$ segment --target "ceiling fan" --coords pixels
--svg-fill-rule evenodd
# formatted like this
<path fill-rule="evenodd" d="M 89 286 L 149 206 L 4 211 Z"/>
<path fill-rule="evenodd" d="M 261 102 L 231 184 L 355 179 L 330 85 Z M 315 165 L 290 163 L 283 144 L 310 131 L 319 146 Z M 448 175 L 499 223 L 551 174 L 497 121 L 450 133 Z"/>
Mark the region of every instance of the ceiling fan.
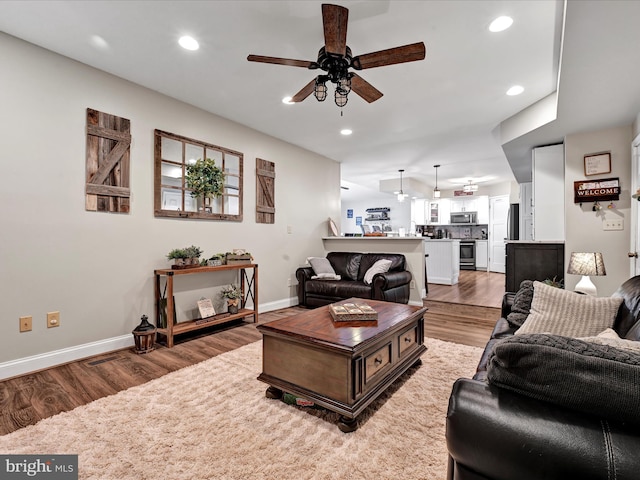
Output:
<path fill-rule="evenodd" d="M 425 44 L 421 42 L 374 52 L 353 57 L 351 49 L 346 45 L 348 14 L 348 9 L 341 6 L 329 4 L 322 4 L 322 12 L 325 44 L 319 51 L 317 61 L 308 61 L 256 55 L 247 56 L 248 61 L 283 65 L 307 68 L 311 70 L 320 69 L 327 73 L 319 75 L 292 97 L 291 101 L 295 103 L 300 102 L 313 93 L 318 101 L 325 101 L 327 94 L 326 82 L 329 81 L 335 84 L 335 103 L 342 108 L 348 101 L 348 95 L 352 90 L 370 104 L 384 95 L 369 83 L 350 69 L 358 70 L 421 60 L 425 59 Z"/>

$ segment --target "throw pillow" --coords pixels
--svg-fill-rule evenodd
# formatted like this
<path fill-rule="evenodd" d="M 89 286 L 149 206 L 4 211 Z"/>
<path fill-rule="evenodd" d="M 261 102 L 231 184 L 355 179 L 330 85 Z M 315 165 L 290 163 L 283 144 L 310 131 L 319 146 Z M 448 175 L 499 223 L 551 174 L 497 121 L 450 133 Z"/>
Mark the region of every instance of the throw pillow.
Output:
<path fill-rule="evenodd" d="M 507 338 L 496 343 L 488 362 L 487 379 L 490 384 L 533 398 L 604 418 L 627 422 L 640 426 L 640 397 L 637 393 L 637 387 L 640 381 L 640 354 L 583 341 L 579 339 L 547 334 L 527 334 Z"/>
<path fill-rule="evenodd" d="M 621 339 L 615 330 L 608 328 L 596 336 L 579 338 L 581 340 L 624 350 L 640 353 L 640 342 L 626 339 Z"/>
<path fill-rule="evenodd" d="M 533 286 L 533 281 L 529 280 L 525 280 L 521 282 L 520 287 L 514 298 L 511 310 L 506 319 L 510 326 L 516 328 L 521 327 L 529 315 L 534 291 Z"/>
<path fill-rule="evenodd" d="M 585 295 L 554 287 L 535 281 L 530 313 L 527 319 L 515 333 L 517 335 L 528 333 L 547 333 L 571 337 L 579 337 L 594 336 L 606 329 L 613 326 L 622 298 L 618 297 L 596 297 Z"/>
<path fill-rule="evenodd" d="M 320 275 L 327 274 L 336 275 L 336 274 L 331 264 L 327 258 L 321 257 L 310 257 L 306 260 L 311 266 L 313 270 L 316 275 Z"/>
<path fill-rule="evenodd" d="M 389 260 L 382 259 L 377 261 L 369 268 L 365 274 L 364 279 L 365 284 L 371 284 L 374 276 L 379 273 L 385 273 L 389 271 L 392 262 L 393 261 Z"/>

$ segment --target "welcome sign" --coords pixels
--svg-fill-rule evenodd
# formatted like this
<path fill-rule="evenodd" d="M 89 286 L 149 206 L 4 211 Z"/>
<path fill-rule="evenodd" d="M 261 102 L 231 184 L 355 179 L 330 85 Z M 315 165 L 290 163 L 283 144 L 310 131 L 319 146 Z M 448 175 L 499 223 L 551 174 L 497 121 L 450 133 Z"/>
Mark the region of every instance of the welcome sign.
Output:
<path fill-rule="evenodd" d="M 574 203 L 608 201 L 619 200 L 620 191 L 619 178 L 609 178 L 605 179 L 586 181 L 574 181 Z"/>

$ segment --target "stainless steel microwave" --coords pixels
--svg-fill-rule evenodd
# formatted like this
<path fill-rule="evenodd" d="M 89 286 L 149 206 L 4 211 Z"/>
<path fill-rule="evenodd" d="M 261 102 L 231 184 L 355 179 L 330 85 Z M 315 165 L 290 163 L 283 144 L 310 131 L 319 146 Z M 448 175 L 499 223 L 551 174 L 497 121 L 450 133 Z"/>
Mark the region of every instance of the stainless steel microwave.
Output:
<path fill-rule="evenodd" d="M 471 225 L 476 224 L 477 216 L 477 212 L 452 212 L 450 215 L 450 223 L 453 225 Z"/>

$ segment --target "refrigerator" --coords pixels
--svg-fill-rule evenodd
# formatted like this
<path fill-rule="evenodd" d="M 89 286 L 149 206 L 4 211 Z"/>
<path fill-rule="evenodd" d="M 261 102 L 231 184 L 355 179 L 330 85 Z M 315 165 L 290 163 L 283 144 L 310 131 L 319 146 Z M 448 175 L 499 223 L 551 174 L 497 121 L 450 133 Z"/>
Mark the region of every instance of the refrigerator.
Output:
<path fill-rule="evenodd" d="M 507 240 L 519 240 L 519 210 L 520 204 L 516 203 L 511 204 L 508 212 L 507 225 Z"/>

